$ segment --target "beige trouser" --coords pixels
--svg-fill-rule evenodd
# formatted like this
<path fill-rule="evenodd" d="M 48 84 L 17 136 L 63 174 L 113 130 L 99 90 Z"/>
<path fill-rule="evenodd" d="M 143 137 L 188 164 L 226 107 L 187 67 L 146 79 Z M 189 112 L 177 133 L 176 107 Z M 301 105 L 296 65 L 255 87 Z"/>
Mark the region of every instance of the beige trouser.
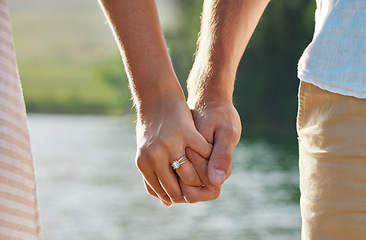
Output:
<path fill-rule="evenodd" d="M 299 142 L 300 168 L 301 210 L 303 223 L 302 228 L 302 240 L 343 240 L 366 239 L 366 100 L 332 93 L 321 89 L 311 84 L 302 81 L 300 85 L 299 96 L 298 130 Z"/>

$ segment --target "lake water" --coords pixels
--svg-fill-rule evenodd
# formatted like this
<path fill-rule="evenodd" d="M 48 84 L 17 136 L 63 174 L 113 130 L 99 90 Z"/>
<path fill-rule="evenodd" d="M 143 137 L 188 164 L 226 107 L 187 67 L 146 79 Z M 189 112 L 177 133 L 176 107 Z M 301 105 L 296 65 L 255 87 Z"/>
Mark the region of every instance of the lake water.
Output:
<path fill-rule="evenodd" d="M 273 141 L 257 140 L 245 140 L 239 144 L 234 153 L 233 174 L 224 185 L 220 196 L 216 201 L 193 204 L 176 204 L 171 208 L 167 208 L 154 198 L 146 194 L 141 177 L 134 164 L 135 146 L 134 128 L 131 119 L 119 117 L 59 115 L 31 115 L 29 119 L 37 176 L 43 234 L 45 240 L 119 240 L 123 239 L 136 240 L 235 240 L 239 239 L 258 240 L 289 240 L 300 239 L 300 228 L 301 224 L 299 205 L 297 151 L 293 144 L 280 144 Z"/>

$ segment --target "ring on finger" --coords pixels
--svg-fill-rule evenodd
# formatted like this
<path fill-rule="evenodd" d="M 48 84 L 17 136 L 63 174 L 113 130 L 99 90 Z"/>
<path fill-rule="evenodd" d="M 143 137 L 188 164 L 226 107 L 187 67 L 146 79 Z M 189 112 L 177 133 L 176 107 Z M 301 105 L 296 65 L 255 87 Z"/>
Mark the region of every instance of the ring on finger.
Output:
<path fill-rule="evenodd" d="M 182 157 L 177 160 L 173 161 L 171 165 L 173 169 L 174 170 L 175 170 L 179 169 L 181 165 L 190 160 L 185 156 L 187 155 L 183 155 Z"/>

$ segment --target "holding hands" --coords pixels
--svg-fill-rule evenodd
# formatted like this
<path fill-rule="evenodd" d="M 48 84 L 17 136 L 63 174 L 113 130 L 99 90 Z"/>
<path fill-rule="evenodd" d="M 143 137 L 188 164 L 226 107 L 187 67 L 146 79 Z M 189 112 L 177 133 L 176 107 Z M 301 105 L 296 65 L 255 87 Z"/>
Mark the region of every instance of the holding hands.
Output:
<path fill-rule="evenodd" d="M 138 116 L 136 132 L 137 134 L 137 151 L 136 160 L 137 166 L 143 177 L 146 189 L 149 193 L 162 201 L 165 205 L 169 206 L 173 203 L 205 201 L 217 198 L 221 190 L 214 186 L 208 181 L 207 172 L 207 163 L 212 151 L 212 147 L 197 130 L 194 124 L 191 112 L 186 103 L 182 91 L 170 93 L 158 102 L 150 101 L 145 105 L 138 107 Z M 188 155 L 188 159 L 183 157 Z M 187 150 L 191 148 L 191 152 Z M 180 159 L 180 163 L 176 162 Z"/>
<path fill-rule="evenodd" d="M 201 29 L 195 61 L 188 79 L 188 102 L 186 102 L 183 92 L 174 72 L 161 29 L 154 0 L 99 0 L 113 30 L 122 55 L 137 113 L 137 125 L 136 129 L 137 143 L 136 164 L 142 175 L 147 192 L 159 199 L 168 207 L 174 203 L 206 201 L 216 199 L 220 194 L 221 186 L 231 173 L 232 153 L 240 138 L 241 130 L 240 119 L 232 101 L 236 71 L 243 52 L 256 25 L 269 0 L 239 0 L 235 1 L 215 0 L 204 0 Z"/>
<path fill-rule="evenodd" d="M 166 94 L 161 101 L 155 102 L 158 97 L 146 103 L 140 103 L 144 106 L 137 107 L 138 115 L 136 132 L 137 136 L 137 148 L 136 163 L 143 177 L 147 192 L 159 199 L 168 207 L 173 203 L 208 201 L 215 199 L 219 196 L 222 183 L 229 177 L 231 170 L 232 152 L 239 139 L 240 133 L 240 120 L 232 104 L 219 101 L 216 105 L 207 106 L 202 109 L 198 106 L 190 110 L 181 91 Z"/>

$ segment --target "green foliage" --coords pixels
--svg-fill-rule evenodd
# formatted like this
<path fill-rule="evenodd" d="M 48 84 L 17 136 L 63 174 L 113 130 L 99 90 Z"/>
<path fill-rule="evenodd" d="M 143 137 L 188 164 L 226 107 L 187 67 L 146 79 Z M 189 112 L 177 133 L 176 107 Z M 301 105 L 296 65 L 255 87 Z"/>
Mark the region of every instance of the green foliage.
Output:
<path fill-rule="evenodd" d="M 278 0 L 276 1 L 271 1 L 262 18 L 253 36 L 238 68 L 237 79 L 235 94 L 235 101 L 245 127 L 244 132 L 248 129 L 249 132 L 254 131 L 263 134 L 295 135 L 295 124 L 297 104 L 297 90 L 299 81 L 297 78 L 297 62 L 306 46 L 311 40 L 313 30 L 314 20 L 315 2 L 311 0 Z"/>
<path fill-rule="evenodd" d="M 177 12 L 176 16 L 178 16 L 176 20 L 177 27 L 174 29 L 170 29 L 164 33 L 173 63 L 176 74 L 185 92 L 186 92 L 186 81 L 190 70 L 194 60 L 194 55 L 196 48 L 197 37 L 199 32 L 200 26 L 200 15 L 202 11 L 203 0 L 176 0 L 177 8 Z"/>

